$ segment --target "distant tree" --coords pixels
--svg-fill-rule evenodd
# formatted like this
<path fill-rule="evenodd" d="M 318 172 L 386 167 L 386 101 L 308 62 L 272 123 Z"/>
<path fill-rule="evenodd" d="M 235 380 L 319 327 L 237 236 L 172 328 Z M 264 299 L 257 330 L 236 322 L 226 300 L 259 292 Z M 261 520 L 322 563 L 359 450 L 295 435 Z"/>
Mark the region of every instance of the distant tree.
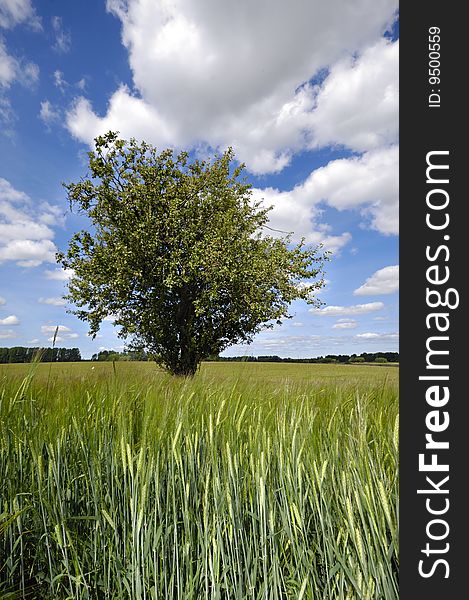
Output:
<path fill-rule="evenodd" d="M 9 349 L 7 348 L 0 348 L 0 364 L 5 364 L 9 362 Z"/>
<path fill-rule="evenodd" d="M 362 356 L 357 356 L 353 355 L 349 360 L 350 363 L 361 363 L 365 362 L 365 358 Z"/>
<path fill-rule="evenodd" d="M 288 316 L 288 307 L 293 300 L 302 299 L 313 305 L 320 305 L 314 293 L 323 286 L 322 271 L 326 256 L 319 248 L 306 247 L 303 242 L 293 247 L 288 236 L 282 239 L 264 235 L 269 211 L 253 200 L 250 185 L 241 179 L 242 167 L 233 167 L 234 156 L 231 149 L 212 161 L 190 160 L 186 152 L 176 155 L 170 149 L 159 153 L 148 144 L 120 140 L 115 132 L 95 139 L 95 151 L 89 153 L 90 178 L 66 186 L 70 203 L 90 218 L 91 228 L 74 234 L 67 252 L 57 254 L 62 266 L 75 270 L 69 284 L 68 299 L 79 308 L 71 311 L 90 325 L 90 334 L 94 338 L 105 316 L 114 315 L 120 336 L 130 340 L 129 348 L 146 350 L 172 374 L 193 376 L 201 360 L 219 353 L 232 344 L 252 341 L 255 334 Z"/>
<path fill-rule="evenodd" d="M 375 364 L 376 363 L 386 363 L 388 362 L 387 358 L 386 358 L 382 356 L 379 356 L 374 359 Z"/>
<path fill-rule="evenodd" d="M 8 362 L 11 363 L 25 363 L 26 361 L 26 348 L 22 347 L 13 347 L 9 349 L 9 358 Z"/>
<path fill-rule="evenodd" d="M 81 354 L 79 348 L 71 348 L 70 350 L 69 357 L 71 362 L 77 362 L 81 361 Z"/>

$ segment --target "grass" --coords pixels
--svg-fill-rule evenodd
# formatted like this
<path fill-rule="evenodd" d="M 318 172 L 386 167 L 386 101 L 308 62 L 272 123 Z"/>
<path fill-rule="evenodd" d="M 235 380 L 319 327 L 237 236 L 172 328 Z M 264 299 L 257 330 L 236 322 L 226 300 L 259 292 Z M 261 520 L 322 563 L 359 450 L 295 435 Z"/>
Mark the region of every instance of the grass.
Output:
<path fill-rule="evenodd" d="M 0 365 L 0 469 L 0 594 L 1 598 L 94 599 L 120 598 L 139 599 L 398 599 L 397 369 L 387 366 L 225 363 L 207 363 L 192 381 L 174 380 L 147 363 L 62 363 L 49 366 L 8 365 Z"/>

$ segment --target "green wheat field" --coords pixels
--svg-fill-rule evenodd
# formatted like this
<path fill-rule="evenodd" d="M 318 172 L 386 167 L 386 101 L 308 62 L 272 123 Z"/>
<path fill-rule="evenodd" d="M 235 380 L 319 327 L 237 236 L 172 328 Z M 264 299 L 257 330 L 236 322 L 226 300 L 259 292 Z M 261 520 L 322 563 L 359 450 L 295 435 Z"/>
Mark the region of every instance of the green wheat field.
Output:
<path fill-rule="evenodd" d="M 175 379 L 158 370 L 153 363 L 80 363 L 0 365 L 0 598 L 65 599 L 297 599 L 398 599 L 398 368 L 394 366 L 254 363 L 205 363 L 192 380 Z"/>

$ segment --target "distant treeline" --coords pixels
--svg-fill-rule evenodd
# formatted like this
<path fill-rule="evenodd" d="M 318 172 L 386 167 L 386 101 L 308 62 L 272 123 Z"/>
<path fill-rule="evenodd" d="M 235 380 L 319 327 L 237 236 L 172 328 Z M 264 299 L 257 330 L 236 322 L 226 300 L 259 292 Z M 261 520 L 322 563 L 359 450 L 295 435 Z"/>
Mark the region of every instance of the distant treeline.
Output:
<path fill-rule="evenodd" d="M 215 362 L 260 362 L 305 363 L 351 363 L 370 362 L 383 363 L 390 362 L 399 363 L 399 352 L 378 352 L 376 353 L 363 353 L 359 355 L 353 354 L 329 355 L 312 358 L 283 358 L 275 355 L 255 356 L 243 356 L 227 357 L 215 356 L 209 357 L 206 361 Z M 0 348 L 0 364 L 15 363 L 29 363 L 38 355 L 40 362 L 71 362 L 82 361 L 79 348 L 63 348 L 13 347 L 11 348 Z M 121 352 L 104 350 L 92 355 L 91 361 L 145 361 L 152 360 L 152 356 L 148 353 L 131 351 Z"/>
<path fill-rule="evenodd" d="M 259 356 L 225 357 L 218 356 L 209 358 L 209 361 L 251 362 L 269 362 L 304 363 L 346 363 L 375 362 L 379 363 L 394 362 L 399 362 L 399 353 L 395 352 L 379 352 L 375 353 L 363 353 L 359 355 L 354 354 L 350 355 L 346 354 L 334 355 L 329 355 L 312 358 L 284 358 L 274 355 Z"/>
<path fill-rule="evenodd" d="M 114 351 L 104 350 L 92 355 L 91 361 L 118 361 L 116 360 L 125 361 L 147 361 L 152 359 L 150 355 L 143 351 L 130 351 L 120 352 Z"/>
<path fill-rule="evenodd" d="M 245 362 L 277 362 L 300 363 L 346 363 L 375 362 L 379 363 L 394 362 L 399 362 L 399 353 L 395 352 L 378 352 L 376 353 L 363 353 L 359 355 L 353 354 L 327 355 L 314 358 L 283 358 L 275 355 L 257 356 L 227 357 L 215 356 L 209 357 L 206 361 Z M 116 360 L 137 361 L 147 361 L 152 359 L 151 355 L 144 352 L 120 352 L 104 350 L 92 356 L 92 361 L 112 361 Z"/>
<path fill-rule="evenodd" d="M 50 348 L 28 347 L 12 347 L 10 348 L 0 348 L 0 364 L 17 363 L 29 363 L 36 357 L 42 362 L 70 362 L 81 361 L 81 356 L 79 348 Z"/>

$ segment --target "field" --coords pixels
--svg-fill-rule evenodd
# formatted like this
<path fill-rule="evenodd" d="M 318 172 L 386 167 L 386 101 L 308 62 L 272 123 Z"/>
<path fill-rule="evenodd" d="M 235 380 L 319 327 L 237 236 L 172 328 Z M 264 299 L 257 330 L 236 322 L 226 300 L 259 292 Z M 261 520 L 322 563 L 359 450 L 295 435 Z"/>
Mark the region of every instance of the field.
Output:
<path fill-rule="evenodd" d="M 252 363 L 205 363 L 193 380 L 174 380 L 151 364 L 118 362 L 23 365 L 0 365 L 0 597 L 46 599 L 285 599 L 398 599 L 398 368 L 390 366 Z"/>

